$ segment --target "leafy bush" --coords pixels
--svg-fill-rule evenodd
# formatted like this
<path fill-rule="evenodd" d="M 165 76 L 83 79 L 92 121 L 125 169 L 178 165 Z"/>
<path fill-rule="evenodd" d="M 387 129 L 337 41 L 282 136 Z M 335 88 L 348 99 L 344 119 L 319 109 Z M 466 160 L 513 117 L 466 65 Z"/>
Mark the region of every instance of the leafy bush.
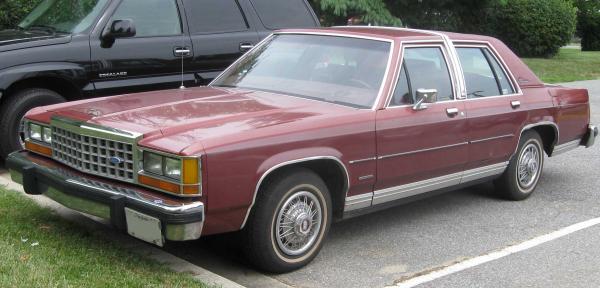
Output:
<path fill-rule="evenodd" d="M 20 20 L 28 14 L 41 0 L 0 0 L 0 29 L 12 28 L 16 26 Z"/>
<path fill-rule="evenodd" d="M 523 57 L 550 57 L 556 55 L 561 47 L 568 44 L 574 34 L 576 26 L 577 11 L 571 0 L 509 0 L 504 3 L 495 4 L 489 11 L 488 33 L 500 38 L 518 54 Z"/>
<path fill-rule="evenodd" d="M 578 34 L 582 39 L 581 43 L 583 51 L 600 51 L 600 0 L 577 0 L 578 14 L 578 21 L 577 28 Z"/>

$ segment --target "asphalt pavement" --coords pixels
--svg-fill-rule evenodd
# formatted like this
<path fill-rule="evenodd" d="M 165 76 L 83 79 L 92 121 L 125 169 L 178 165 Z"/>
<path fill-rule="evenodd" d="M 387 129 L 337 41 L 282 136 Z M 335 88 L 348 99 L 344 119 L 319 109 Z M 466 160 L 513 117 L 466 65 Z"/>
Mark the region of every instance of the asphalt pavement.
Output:
<path fill-rule="evenodd" d="M 546 158 L 545 169 L 537 190 L 528 200 L 520 202 L 505 201 L 494 196 L 491 185 L 481 185 L 453 192 L 372 214 L 334 224 L 319 256 L 307 267 L 291 273 L 279 275 L 263 275 L 245 264 L 236 247 L 236 234 L 208 238 L 199 241 L 169 245 L 167 251 L 248 287 L 383 287 L 396 284 L 413 277 L 435 271 L 461 261 L 482 255 L 600 216 L 600 172 L 600 144 L 589 149 L 581 148 L 553 158 Z M 596 226 L 518 253 L 423 284 L 422 287 L 600 287 L 600 244 Z M 590 88 L 593 115 L 592 122 L 600 124 L 600 80 L 564 84 L 571 87 Z"/>
<path fill-rule="evenodd" d="M 238 247 L 239 235 L 233 234 L 210 237 L 197 241 L 180 243 L 169 243 L 165 250 L 177 256 L 248 287 L 384 287 L 398 284 L 422 275 L 427 275 L 464 261 L 504 249 L 581 222 L 600 217 L 600 143 L 589 149 L 581 148 L 563 155 L 546 159 L 544 172 L 536 192 L 528 200 L 519 202 L 505 201 L 494 196 L 491 185 L 485 184 L 449 193 L 334 224 L 321 252 L 311 264 L 295 272 L 279 275 L 266 275 L 252 269 L 242 258 Z M 420 287 L 600 287 L 600 225 L 587 228 L 548 242 L 424 283 Z M 600 124 L 600 80 L 569 83 L 565 86 L 589 88 L 592 98 L 592 123 Z"/>

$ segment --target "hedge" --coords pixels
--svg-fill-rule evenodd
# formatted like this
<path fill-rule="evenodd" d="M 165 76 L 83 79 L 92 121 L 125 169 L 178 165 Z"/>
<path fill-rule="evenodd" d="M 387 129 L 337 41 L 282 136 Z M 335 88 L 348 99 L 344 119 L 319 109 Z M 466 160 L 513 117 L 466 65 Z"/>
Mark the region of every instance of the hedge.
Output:
<path fill-rule="evenodd" d="M 577 10 L 571 0 L 509 0 L 502 4 L 497 4 L 489 10 L 489 33 L 501 39 L 521 57 L 551 57 L 557 54 L 561 47 L 569 43 L 576 29 Z"/>

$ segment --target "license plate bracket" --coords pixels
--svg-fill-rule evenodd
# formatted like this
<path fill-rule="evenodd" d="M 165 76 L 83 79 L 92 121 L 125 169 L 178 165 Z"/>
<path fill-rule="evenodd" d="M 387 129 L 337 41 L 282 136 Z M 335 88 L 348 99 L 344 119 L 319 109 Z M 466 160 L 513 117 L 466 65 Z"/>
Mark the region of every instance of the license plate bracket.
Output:
<path fill-rule="evenodd" d="M 163 239 L 160 219 L 141 213 L 129 208 L 125 207 L 125 214 L 127 229 L 128 234 L 134 237 L 139 239 L 156 245 L 162 247 L 164 244 L 164 239 Z"/>

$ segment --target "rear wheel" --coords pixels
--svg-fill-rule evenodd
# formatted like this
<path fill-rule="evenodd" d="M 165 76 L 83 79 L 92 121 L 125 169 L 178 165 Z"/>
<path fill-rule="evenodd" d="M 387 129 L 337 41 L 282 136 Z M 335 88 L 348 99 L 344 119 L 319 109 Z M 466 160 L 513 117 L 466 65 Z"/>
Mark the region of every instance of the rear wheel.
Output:
<path fill-rule="evenodd" d="M 244 251 L 248 259 L 258 268 L 266 271 L 278 273 L 288 272 L 303 267 L 315 257 L 320 250 L 329 228 L 331 221 L 331 199 L 327 187 L 321 178 L 310 170 L 304 169 L 294 169 L 274 177 L 260 191 L 244 232 L 246 246 Z"/>
<path fill-rule="evenodd" d="M 504 197 L 511 200 L 523 200 L 529 197 L 534 191 L 538 183 L 543 170 L 544 156 L 543 143 L 538 133 L 534 131 L 525 131 L 521 137 L 517 153 L 512 158 L 507 169 L 501 177 L 495 183 L 499 194 Z"/>
<path fill-rule="evenodd" d="M 36 107 L 60 103 L 66 101 L 63 97 L 51 90 L 35 88 L 21 90 L 7 98 L 0 109 L 0 157 L 4 159 L 10 153 L 23 148 L 24 131 L 23 118 L 26 112 Z"/>

